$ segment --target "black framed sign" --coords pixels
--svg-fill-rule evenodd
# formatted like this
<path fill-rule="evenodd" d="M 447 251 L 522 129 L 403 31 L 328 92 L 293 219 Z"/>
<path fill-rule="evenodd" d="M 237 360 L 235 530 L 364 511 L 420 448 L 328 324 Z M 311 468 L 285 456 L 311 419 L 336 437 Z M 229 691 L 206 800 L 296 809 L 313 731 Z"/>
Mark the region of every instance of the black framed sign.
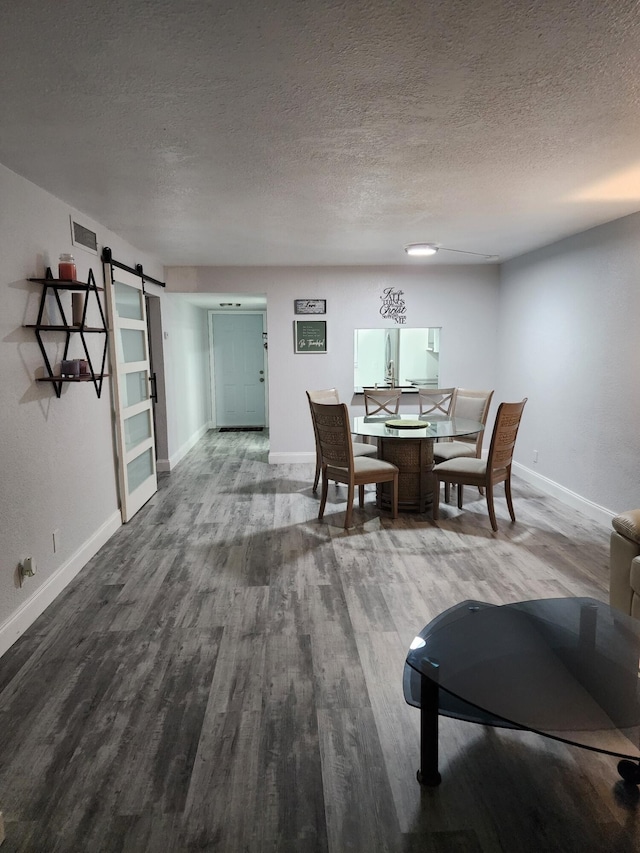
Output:
<path fill-rule="evenodd" d="M 294 302 L 294 314 L 326 314 L 326 299 L 296 299 Z"/>
<path fill-rule="evenodd" d="M 326 336 L 326 321 L 322 320 L 294 320 L 294 353 L 327 353 Z"/>

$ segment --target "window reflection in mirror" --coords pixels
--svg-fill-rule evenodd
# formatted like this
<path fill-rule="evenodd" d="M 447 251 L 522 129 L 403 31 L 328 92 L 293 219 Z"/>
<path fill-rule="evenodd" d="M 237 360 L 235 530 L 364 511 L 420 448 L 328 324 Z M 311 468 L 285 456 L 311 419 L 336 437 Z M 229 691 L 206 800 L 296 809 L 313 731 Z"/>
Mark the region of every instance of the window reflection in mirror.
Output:
<path fill-rule="evenodd" d="M 438 387 L 439 377 L 440 327 L 415 329 L 403 327 L 388 329 L 356 329 L 354 335 L 354 390 L 361 393 L 363 387 L 387 386 L 402 387 Z"/>

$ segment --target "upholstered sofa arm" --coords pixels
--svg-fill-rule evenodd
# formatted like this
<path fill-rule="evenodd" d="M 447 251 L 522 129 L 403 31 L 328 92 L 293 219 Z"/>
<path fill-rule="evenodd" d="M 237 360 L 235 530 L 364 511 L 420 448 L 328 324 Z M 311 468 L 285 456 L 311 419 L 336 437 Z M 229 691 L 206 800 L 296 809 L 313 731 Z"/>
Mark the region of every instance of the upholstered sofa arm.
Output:
<path fill-rule="evenodd" d="M 612 523 L 614 530 L 640 546 L 640 509 L 625 512 L 613 518 Z"/>
<path fill-rule="evenodd" d="M 610 539 L 610 604 L 624 612 L 640 619 L 640 510 L 632 510 L 617 516 L 612 520 L 613 530 Z"/>

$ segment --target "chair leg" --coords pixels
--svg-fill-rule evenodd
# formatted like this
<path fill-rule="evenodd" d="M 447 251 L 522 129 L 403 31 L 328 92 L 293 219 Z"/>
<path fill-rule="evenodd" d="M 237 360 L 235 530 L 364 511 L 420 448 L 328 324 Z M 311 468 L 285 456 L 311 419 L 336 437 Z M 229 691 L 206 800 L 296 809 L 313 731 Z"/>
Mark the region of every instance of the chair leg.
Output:
<path fill-rule="evenodd" d="M 463 488 L 463 484 L 458 482 L 457 487 L 457 505 L 459 509 L 463 509 L 463 494 L 464 496 Z"/>
<path fill-rule="evenodd" d="M 434 520 L 439 520 L 439 510 L 440 488 L 440 481 L 438 477 L 434 475 L 433 480 L 434 482 L 432 502 L 432 515 Z M 447 485 L 445 481 L 445 490 Z"/>
<path fill-rule="evenodd" d="M 392 518 L 395 519 L 398 517 L 398 502 L 399 482 L 399 478 L 397 473 L 392 482 Z"/>
<path fill-rule="evenodd" d="M 494 507 L 493 483 L 488 483 L 486 487 L 486 497 L 489 516 L 491 523 L 492 529 L 496 532 L 498 531 L 498 527 Z"/>
<path fill-rule="evenodd" d="M 345 513 L 345 519 L 344 528 L 347 529 L 351 526 L 352 511 L 353 507 L 354 493 L 354 485 L 352 481 L 348 485 L 347 505 Z"/>
<path fill-rule="evenodd" d="M 322 474 L 322 479 L 321 498 L 318 519 L 322 519 L 323 517 L 326 504 L 328 489 L 328 481 L 324 470 Z"/>
<path fill-rule="evenodd" d="M 512 521 L 515 522 L 516 520 L 514 509 L 512 501 L 511 487 L 510 476 L 510 472 L 509 475 L 505 481 L 505 492 L 507 504 L 510 515 Z"/>
<path fill-rule="evenodd" d="M 321 466 L 319 460 L 317 460 L 316 463 L 315 473 L 314 480 L 312 488 L 312 493 L 316 494 L 320 476 Z"/>
<path fill-rule="evenodd" d="M 364 507 L 364 502 L 365 492 L 364 485 L 359 485 L 358 491 L 359 495 L 359 507 L 362 508 Z"/>
<path fill-rule="evenodd" d="M 445 502 L 448 503 L 450 502 L 451 485 L 449 482 L 445 481 L 444 486 L 444 492 Z"/>

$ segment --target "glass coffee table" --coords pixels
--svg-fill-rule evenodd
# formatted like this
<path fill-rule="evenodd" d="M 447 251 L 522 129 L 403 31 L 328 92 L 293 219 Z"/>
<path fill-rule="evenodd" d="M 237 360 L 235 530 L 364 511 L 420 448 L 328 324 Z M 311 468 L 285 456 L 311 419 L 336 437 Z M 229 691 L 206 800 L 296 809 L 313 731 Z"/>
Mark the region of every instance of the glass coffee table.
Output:
<path fill-rule="evenodd" d="M 520 602 L 501 606 L 468 600 L 452 607 L 431 621 L 412 642 L 404 668 L 404 697 L 409 704 L 420 708 L 420 767 L 417 776 L 421 785 L 438 785 L 441 779 L 438 767 L 438 715 L 442 715 L 493 726 L 527 730 L 574 745 L 619 757 L 618 770 L 626 782 L 640 783 L 640 698 L 639 694 L 640 622 L 592 598 L 563 598 Z"/>

